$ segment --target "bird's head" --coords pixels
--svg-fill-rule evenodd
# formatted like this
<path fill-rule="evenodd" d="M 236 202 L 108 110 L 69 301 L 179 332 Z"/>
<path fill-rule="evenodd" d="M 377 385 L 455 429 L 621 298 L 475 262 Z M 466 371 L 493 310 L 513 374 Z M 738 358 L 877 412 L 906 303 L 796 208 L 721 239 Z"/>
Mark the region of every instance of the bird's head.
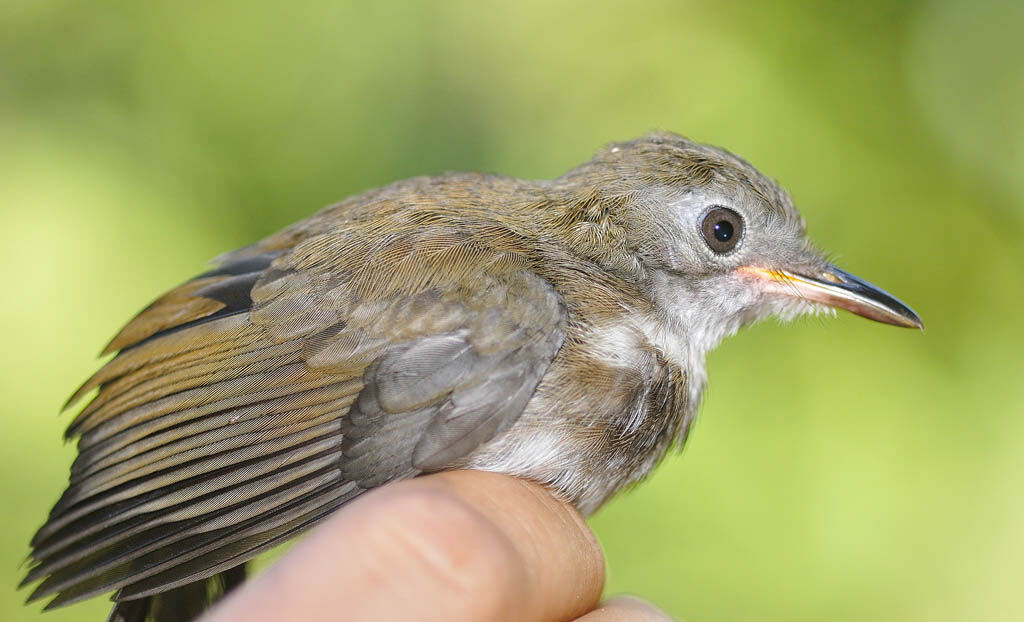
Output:
<path fill-rule="evenodd" d="M 773 315 L 788 319 L 805 313 L 844 309 L 873 320 L 904 327 L 923 328 L 922 322 L 914 311 L 883 290 L 832 265 L 807 237 L 805 223 L 788 193 L 741 158 L 719 148 L 698 144 L 674 134 L 656 133 L 628 142 L 610 145 L 589 162 L 567 174 L 562 181 L 596 194 L 594 203 L 602 206 L 614 238 L 641 270 L 657 306 L 707 349 L 745 324 Z"/>

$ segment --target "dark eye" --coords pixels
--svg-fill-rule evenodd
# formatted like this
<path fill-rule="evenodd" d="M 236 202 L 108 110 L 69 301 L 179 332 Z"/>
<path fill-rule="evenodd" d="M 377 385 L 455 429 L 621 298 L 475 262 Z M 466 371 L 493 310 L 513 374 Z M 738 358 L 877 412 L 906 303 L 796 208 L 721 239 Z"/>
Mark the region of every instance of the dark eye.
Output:
<path fill-rule="evenodd" d="M 723 207 L 715 207 L 706 214 L 701 225 L 701 232 L 706 243 L 715 253 L 724 254 L 734 249 L 742 237 L 743 231 L 743 221 L 739 214 L 731 209 Z"/>

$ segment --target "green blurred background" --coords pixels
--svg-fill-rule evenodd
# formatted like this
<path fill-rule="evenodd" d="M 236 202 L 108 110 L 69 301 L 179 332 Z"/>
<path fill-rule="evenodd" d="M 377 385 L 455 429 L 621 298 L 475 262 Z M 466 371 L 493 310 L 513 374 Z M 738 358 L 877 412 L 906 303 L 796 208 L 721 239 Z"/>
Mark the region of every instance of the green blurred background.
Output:
<path fill-rule="evenodd" d="M 62 489 L 74 451 L 59 440 L 69 417 L 56 414 L 64 398 L 97 366 L 92 356 L 133 313 L 165 289 L 199 272 L 210 257 L 255 240 L 349 194 L 408 176 L 464 169 L 550 179 L 587 158 L 604 143 L 662 127 L 732 149 L 791 189 L 817 242 L 846 268 L 898 294 L 925 317 L 928 333 L 892 329 L 849 316 L 751 328 L 713 353 L 706 404 L 686 451 L 669 457 L 648 483 L 612 502 L 592 520 L 609 558 L 608 591 L 640 594 L 686 620 L 1024 620 L 1024 343 L 1019 316 L 1024 297 L 1024 3 L 935 0 L 915 2 L 546 2 L 346 3 L 312 2 L 2 2 L 0 6 L 0 256 L 3 268 L 0 473 L 4 503 L 0 521 L 0 620 L 37 619 L 39 606 L 23 607 L 14 587 L 30 536 Z M 103 619 L 109 605 L 98 599 L 45 615 L 48 621 Z"/>

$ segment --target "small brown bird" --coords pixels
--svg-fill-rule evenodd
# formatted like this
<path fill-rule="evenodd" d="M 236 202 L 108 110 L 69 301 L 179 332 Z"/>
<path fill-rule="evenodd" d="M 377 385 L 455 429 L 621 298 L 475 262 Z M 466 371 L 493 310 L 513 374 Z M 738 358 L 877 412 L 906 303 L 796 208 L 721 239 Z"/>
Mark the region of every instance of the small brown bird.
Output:
<path fill-rule="evenodd" d="M 670 447 L 683 445 L 706 382 L 705 355 L 722 340 L 750 322 L 772 315 L 787 317 L 838 307 L 881 322 L 920 329 L 922 322 L 912 310 L 878 288 L 827 263 L 805 236 L 805 224 L 787 193 L 743 159 L 670 133 L 657 133 L 603 149 L 595 158 L 553 181 L 528 181 L 492 175 L 457 174 L 409 179 L 347 199 L 257 243 L 218 258 L 215 268 L 159 297 L 124 328 L 104 351 L 117 354 L 73 395 L 68 405 L 94 395 L 66 431 L 79 444 L 68 487 L 32 541 L 32 565 L 23 585 L 41 580 L 29 600 L 56 595 L 47 609 L 116 589 L 112 621 L 187 620 L 244 579 L 246 561 L 314 525 L 360 493 L 395 480 L 446 469 L 469 468 L 506 473 L 546 484 L 588 515 L 621 489 L 645 477 Z"/>

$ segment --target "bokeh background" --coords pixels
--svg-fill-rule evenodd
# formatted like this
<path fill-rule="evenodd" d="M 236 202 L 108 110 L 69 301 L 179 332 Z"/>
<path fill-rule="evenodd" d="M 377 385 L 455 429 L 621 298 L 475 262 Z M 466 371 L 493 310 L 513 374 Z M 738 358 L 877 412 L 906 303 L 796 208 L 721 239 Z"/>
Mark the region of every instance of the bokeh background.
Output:
<path fill-rule="evenodd" d="M 226 250 L 248 243 L 351 193 L 409 176 L 464 169 L 550 179 L 589 157 L 600 145 L 661 127 L 733 149 L 792 190 L 818 243 L 849 269 L 896 293 L 926 318 L 927 334 L 886 327 L 848 316 L 750 328 L 712 354 L 706 404 L 686 451 L 669 457 L 648 482 L 615 500 L 591 520 L 608 553 L 608 591 L 637 593 L 690 621 L 777 620 L 1024 620 L 1024 339 L 1020 318 L 1024 295 L 1024 3 L 960 0 L 845 2 L 358 2 L 47 2 L 3 0 L 0 4 L 0 271 L 2 275 L 0 620 L 31 620 L 41 615 L 14 591 L 28 539 L 62 489 L 74 448 L 59 441 L 69 416 L 56 416 L 63 399 L 95 368 L 94 353 L 140 307 Z M 108 604 L 98 599 L 45 615 L 48 621 L 104 619 Z"/>

